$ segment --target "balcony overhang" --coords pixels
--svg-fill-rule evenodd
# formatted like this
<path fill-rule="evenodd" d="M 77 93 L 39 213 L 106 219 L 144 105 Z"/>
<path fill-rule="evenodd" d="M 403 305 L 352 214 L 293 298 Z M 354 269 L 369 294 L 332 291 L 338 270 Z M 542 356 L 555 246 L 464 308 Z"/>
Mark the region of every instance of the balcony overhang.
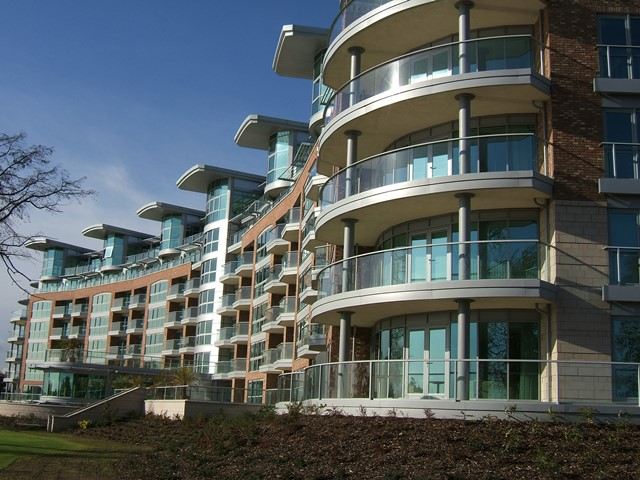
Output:
<path fill-rule="evenodd" d="M 236 144 L 242 147 L 251 148 L 268 151 L 269 147 L 269 139 L 275 133 L 281 131 L 293 131 L 308 132 L 308 125 L 307 123 L 277 118 L 254 114 L 246 117 L 235 135 L 234 139 Z"/>
<path fill-rule="evenodd" d="M 348 80 L 350 69 L 348 50 L 353 47 L 360 47 L 365 49 L 362 59 L 362 72 L 394 57 L 400 52 L 407 52 L 458 32 L 457 0 L 389 0 L 356 19 L 343 29 L 328 46 L 323 65 L 325 84 L 334 89 L 338 88 Z M 545 9 L 545 3 L 540 0 L 474 0 L 470 16 L 471 22 L 471 29 L 475 30 L 512 25 L 534 25 L 539 19 L 540 10 Z"/>
<path fill-rule="evenodd" d="M 201 193 L 207 193 L 209 187 L 214 181 L 224 179 L 234 179 L 245 180 L 251 182 L 255 182 L 257 186 L 265 182 L 266 177 L 249 173 L 207 165 L 200 164 L 194 166 L 189 169 L 177 180 L 176 184 L 179 189 L 189 191 Z"/>
<path fill-rule="evenodd" d="M 61 242 L 50 238 L 39 236 L 41 237 L 34 237 L 26 241 L 24 246 L 29 249 L 43 252 L 50 249 L 56 249 L 54 248 L 72 250 L 80 254 L 90 253 L 94 250 Z"/>
<path fill-rule="evenodd" d="M 313 79 L 314 61 L 316 54 L 327 46 L 329 30 L 327 29 L 307 26 L 295 25 L 284 25 L 281 31 L 273 62 L 273 70 L 281 76 L 308 79 Z"/>
<path fill-rule="evenodd" d="M 182 215 L 191 216 L 199 218 L 203 218 L 206 212 L 190 208 L 162 202 L 151 202 L 139 208 L 136 213 L 140 218 L 155 221 L 162 221 L 165 217 L 173 215 Z"/>
<path fill-rule="evenodd" d="M 136 239 L 145 240 L 153 237 L 153 235 L 123 228 L 106 224 L 97 224 L 85 228 L 82 232 L 83 235 L 87 237 L 102 240 L 108 237 L 108 235 L 113 234 L 119 235 L 127 237 L 131 237 Z"/>
<path fill-rule="evenodd" d="M 553 189 L 553 179 L 531 171 L 508 171 L 479 173 L 433 178 L 400 183 L 377 188 L 349 197 L 322 209 L 315 226 L 315 238 L 322 243 L 341 244 L 344 226 L 342 220 L 348 218 L 357 220 L 356 235 L 355 242 L 361 245 L 374 245 L 381 231 L 396 225 L 419 218 L 428 218 L 457 211 L 459 201 L 455 194 L 463 192 L 474 194 L 472 205 L 474 210 L 484 210 L 501 209 L 507 204 L 511 208 L 536 208 L 536 199 L 551 197 Z"/>
<path fill-rule="evenodd" d="M 423 282 L 363 289 L 329 296 L 319 300 L 313 304 L 311 317 L 313 323 L 320 323 L 338 326 L 341 312 L 350 311 L 352 325 L 369 328 L 375 325 L 379 320 L 397 315 L 401 311 L 403 315 L 438 311 L 457 310 L 457 299 L 473 299 L 472 308 L 476 310 L 491 309 L 535 309 L 538 303 L 554 303 L 556 296 L 556 286 L 537 279 L 508 279 L 504 280 L 477 280 L 430 282 Z"/>

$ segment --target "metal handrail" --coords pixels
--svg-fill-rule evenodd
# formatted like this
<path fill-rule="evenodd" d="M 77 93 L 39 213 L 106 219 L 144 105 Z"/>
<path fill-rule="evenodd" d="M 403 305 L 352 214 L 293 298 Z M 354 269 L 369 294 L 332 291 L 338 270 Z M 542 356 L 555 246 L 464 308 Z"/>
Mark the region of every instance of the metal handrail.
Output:
<path fill-rule="evenodd" d="M 538 138 L 534 133 L 507 133 L 501 134 L 482 135 L 444 139 L 421 143 L 395 149 L 372 155 L 353 163 L 330 176 L 320 188 L 319 194 L 319 198 L 322 199 L 325 188 L 329 186 L 333 180 L 337 178 L 347 171 L 367 162 L 393 154 L 415 149 L 427 147 L 444 143 L 454 142 L 458 142 L 462 140 L 478 140 L 495 138 L 514 137 L 525 137 Z"/>
<path fill-rule="evenodd" d="M 551 246 L 537 239 L 518 239 L 514 240 L 506 239 L 504 240 L 476 240 L 452 242 L 446 242 L 413 246 L 398 247 L 390 249 L 380 250 L 366 253 L 342 259 L 322 267 L 317 274 L 319 278 L 325 270 L 348 261 L 354 261 L 358 259 L 375 255 L 397 251 L 403 251 L 417 249 L 426 249 L 436 247 L 460 245 L 492 244 L 527 243 L 534 243 L 547 247 Z"/>
<path fill-rule="evenodd" d="M 324 110 L 323 115 L 326 124 L 327 111 L 334 99 L 352 84 L 371 72 L 391 64 L 413 56 L 426 53 L 436 49 L 442 49 L 459 45 L 464 43 L 469 44 L 477 42 L 510 38 L 526 38 L 530 39 L 532 43 L 537 44 L 538 43 L 532 35 L 524 34 L 518 34 L 516 35 L 506 35 L 486 37 L 477 38 L 461 41 L 451 42 L 432 46 L 417 50 L 398 56 L 367 69 L 347 81 L 335 91 L 327 103 Z M 531 53 L 533 54 L 533 48 Z"/>

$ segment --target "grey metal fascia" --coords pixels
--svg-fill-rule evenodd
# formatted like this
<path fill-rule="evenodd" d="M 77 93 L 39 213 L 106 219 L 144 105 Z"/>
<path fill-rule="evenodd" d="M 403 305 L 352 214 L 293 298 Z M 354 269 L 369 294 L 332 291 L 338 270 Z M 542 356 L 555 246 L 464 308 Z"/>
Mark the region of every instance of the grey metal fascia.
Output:
<path fill-rule="evenodd" d="M 282 27 L 272 65 L 273 70 L 280 75 L 288 77 L 312 79 L 315 57 L 318 52 L 327 46 L 329 30 L 324 28 L 296 25 L 289 24 Z"/>
<path fill-rule="evenodd" d="M 380 187 L 348 197 L 326 208 L 322 209 L 316 221 L 316 230 L 320 229 L 326 223 L 336 218 L 357 210 L 377 205 L 394 200 L 425 196 L 441 193 L 447 193 L 493 189 L 522 188 L 533 188 L 548 196 L 552 195 L 553 187 L 553 180 L 549 178 L 532 171 L 518 171 L 514 172 L 493 172 L 469 174 L 418 180 Z"/>
<path fill-rule="evenodd" d="M 255 114 L 253 114 L 246 117 L 240 126 L 234 137 L 235 143 L 240 146 L 262 150 L 268 150 L 269 146 L 269 139 L 273 133 L 280 131 L 293 131 L 308 132 L 309 128 L 307 123 Z"/>
<path fill-rule="evenodd" d="M 177 187 L 182 190 L 192 191 L 200 193 L 206 193 L 210 184 L 217 179 L 235 179 L 251 181 L 261 185 L 267 177 L 251 173 L 203 164 L 197 164 L 188 169 L 176 182 Z"/>
<path fill-rule="evenodd" d="M 640 285 L 607 285 L 602 287 L 602 300 L 608 302 L 640 302 Z"/>
<path fill-rule="evenodd" d="M 369 306 L 378 304 L 444 300 L 455 300 L 461 298 L 477 299 L 498 298 L 521 298 L 540 299 L 547 302 L 555 302 L 557 294 L 555 285 L 536 279 L 482 280 L 428 282 L 419 282 L 407 284 L 370 288 L 341 293 L 320 299 L 313 304 L 312 316 L 316 317 L 323 314 L 352 310 L 362 306 Z"/>
<path fill-rule="evenodd" d="M 640 79 L 623 79 L 601 78 L 595 78 L 593 82 L 594 86 L 594 92 L 598 93 L 617 94 L 634 95 L 640 94 Z"/>
<path fill-rule="evenodd" d="M 600 178 L 598 181 L 599 193 L 604 194 L 638 195 L 640 195 L 640 180 L 636 179 Z"/>

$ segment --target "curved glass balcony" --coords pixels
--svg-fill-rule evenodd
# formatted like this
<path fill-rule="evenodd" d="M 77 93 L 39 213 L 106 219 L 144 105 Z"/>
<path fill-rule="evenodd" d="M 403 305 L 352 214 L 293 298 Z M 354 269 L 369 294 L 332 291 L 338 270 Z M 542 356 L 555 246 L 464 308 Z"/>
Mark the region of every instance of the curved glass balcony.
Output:
<path fill-rule="evenodd" d="M 341 293 L 371 288 L 375 288 L 421 282 L 433 282 L 458 280 L 458 262 L 459 242 L 443 242 L 426 245 L 400 248 L 375 252 L 354 257 L 337 262 L 323 269 L 318 275 L 318 294 L 320 299 Z M 546 247 L 536 240 L 490 240 L 468 242 L 470 252 L 471 280 L 530 279 L 542 278 L 542 269 L 546 256 Z"/>
<path fill-rule="evenodd" d="M 325 109 L 324 122 L 325 128 L 339 114 L 361 102 L 380 94 L 402 89 L 407 86 L 439 78 L 459 75 L 458 54 L 460 42 L 431 47 L 407 54 L 382 64 L 362 73 L 346 84 L 335 93 Z M 534 40 L 530 35 L 512 35 L 474 39 L 467 42 L 467 46 L 470 60 L 469 73 L 511 69 L 533 68 L 536 61 L 533 48 Z"/>
<path fill-rule="evenodd" d="M 352 0 L 342 9 L 332 24 L 329 39 L 329 45 L 349 26 L 363 16 L 381 6 L 392 1 L 393 0 Z"/>
<path fill-rule="evenodd" d="M 459 175 L 459 138 L 414 145 L 364 159 L 342 170 L 329 179 L 322 187 L 320 194 L 320 203 L 323 208 L 344 199 L 349 196 L 359 194 L 380 187 L 418 180 Z M 534 134 L 504 134 L 472 137 L 469 140 L 471 154 L 470 161 L 470 173 L 518 171 L 544 171 L 543 157 L 538 154 L 543 150 Z"/>

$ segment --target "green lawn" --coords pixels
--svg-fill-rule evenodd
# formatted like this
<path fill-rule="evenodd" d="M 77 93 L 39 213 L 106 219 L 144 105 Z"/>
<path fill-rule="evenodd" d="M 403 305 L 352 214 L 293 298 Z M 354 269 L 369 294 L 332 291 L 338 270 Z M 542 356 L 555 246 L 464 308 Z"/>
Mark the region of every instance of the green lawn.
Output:
<path fill-rule="evenodd" d="M 137 450 L 133 450 L 124 445 L 92 439 L 79 438 L 68 435 L 39 432 L 25 432 L 0 429 L 0 479 L 10 478 L 15 479 L 36 479 L 40 480 L 55 479 L 105 479 L 118 478 L 114 466 L 117 460 L 126 454 L 137 454 Z"/>

